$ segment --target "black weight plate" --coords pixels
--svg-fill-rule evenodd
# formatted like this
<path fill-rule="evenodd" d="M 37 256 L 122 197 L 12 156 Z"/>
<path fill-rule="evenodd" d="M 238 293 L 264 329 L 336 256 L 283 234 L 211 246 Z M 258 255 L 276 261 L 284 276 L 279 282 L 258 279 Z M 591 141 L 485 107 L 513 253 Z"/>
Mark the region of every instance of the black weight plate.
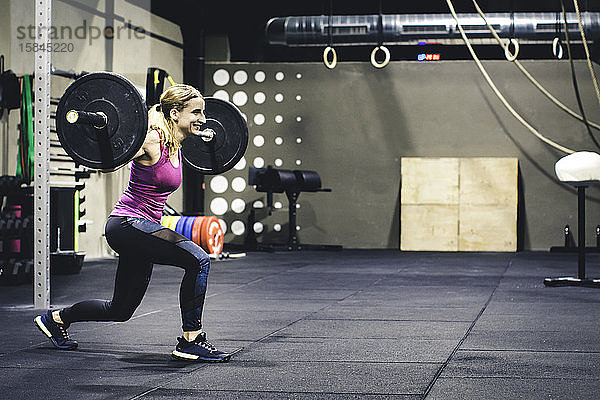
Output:
<path fill-rule="evenodd" d="M 182 152 L 184 161 L 190 166 L 204 174 L 220 174 L 234 167 L 245 153 L 248 142 L 248 130 L 246 122 L 242 114 L 236 106 L 227 101 L 211 97 L 205 97 L 205 106 L 206 122 L 201 129 L 211 128 L 215 133 L 214 139 L 207 142 L 199 136 L 188 136 L 182 143 Z"/>
<path fill-rule="evenodd" d="M 144 142 L 147 130 L 147 110 L 142 97 L 135 86 L 127 79 L 117 74 L 108 72 L 98 72 L 88 74 L 74 81 L 66 90 L 59 102 L 56 113 L 56 128 L 58 137 L 65 151 L 79 164 L 96 169 L 111 169 L 122 165 L 132 159 Z M 93 126 L 81 124 L 71 124 L 66 119 L 66 114 L 71 110 L 94 112 L 102 111 L 108 116 L 108 125 L 103 129 L 97 129 Z"/>

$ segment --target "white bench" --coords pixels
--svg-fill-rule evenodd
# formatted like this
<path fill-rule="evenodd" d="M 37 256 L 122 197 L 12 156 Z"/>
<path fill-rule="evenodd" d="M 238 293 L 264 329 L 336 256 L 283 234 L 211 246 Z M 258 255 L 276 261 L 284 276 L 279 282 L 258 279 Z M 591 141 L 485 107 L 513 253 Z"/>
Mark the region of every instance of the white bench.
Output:
<path fill-rule="evenodd" d="M 585 228 L 585 189 L 592 184 L 600 182 L 600 155 L 593 152 L 582 151 L 571 154 L 560 159 L 555 165 L 555 169 L 556 175 L 561 182 L 575 186 L 578 193 L 578 234 L 577 238 L 578 244 L 577 250 L 578 258 L 578 278 L 572 277 L 547 278 L 543 281 L 546 286 L 575 286 L 600 287 L 600 279 L 589 279 L 585 277 L 585 255 L 586 251 Z"/>

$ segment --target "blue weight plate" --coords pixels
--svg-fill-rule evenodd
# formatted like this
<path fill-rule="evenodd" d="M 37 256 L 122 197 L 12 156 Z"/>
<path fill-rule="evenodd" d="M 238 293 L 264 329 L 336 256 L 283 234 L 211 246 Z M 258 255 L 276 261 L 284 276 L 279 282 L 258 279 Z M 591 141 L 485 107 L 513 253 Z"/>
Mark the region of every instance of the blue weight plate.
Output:
<path fill-rule="evenodd" d="M 183 230 L 184 222 L 186 221 L 187 217 L 181 217 L 177 222 L 176 226 L 175 227 L 175 232 L 179 233 L 183 235 Z"/>
<path fill-rule="evenodd" d="M 195 218 L 196 217 L 191 217 L 186 217 L 186 221 L 184 227 L 184 236 L 189 239 L 191 240 L 192 238 L 192 229 Z"/>

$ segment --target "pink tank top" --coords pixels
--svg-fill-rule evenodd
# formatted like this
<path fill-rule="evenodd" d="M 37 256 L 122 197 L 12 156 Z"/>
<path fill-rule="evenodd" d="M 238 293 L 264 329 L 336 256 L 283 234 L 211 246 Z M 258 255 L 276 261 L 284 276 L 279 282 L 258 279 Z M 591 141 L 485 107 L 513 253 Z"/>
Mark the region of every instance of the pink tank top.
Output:
<path fill-rule="evenodd" d="M 163 146 L 160 159 L 153 165 L 149 166 L 143 165 L 135 161 L 131 161 L 131 172 L 129 182 L 127 187 L 116 204 L 110 216 L 122 216 L 139 217 L 160 223 L 164 207 L 168 196 L 178 188 L 182 182 L 181 151 L 178 151 L 179 165 L 175 168 L 170 161 L 167 146 Z"/>

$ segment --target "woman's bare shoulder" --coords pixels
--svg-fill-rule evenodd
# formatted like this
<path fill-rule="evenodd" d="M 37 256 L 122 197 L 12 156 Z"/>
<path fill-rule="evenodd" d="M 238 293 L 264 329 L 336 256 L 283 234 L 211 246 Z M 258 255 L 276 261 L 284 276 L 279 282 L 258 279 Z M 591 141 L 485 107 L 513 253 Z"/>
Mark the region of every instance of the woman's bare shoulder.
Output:
<path fill-rule="evenodd" d="M 150 128 L 147 133 L 145 141 L 145 143 L 160 143 L 162 136 L 160 132 L 156 129 Z"/>
<path fill-rule="evenodd" d="M 144 160 L 153 163 L 157 157 L 160 157 L 161 149 L 160 142 L 161 144 L 161 137 L 160 133 L 156 130 L 152 129 L 148 129 L 144 142 L 139 150 L 132 159 L 134 159 L 139 162 L 145 164 Z"/>

